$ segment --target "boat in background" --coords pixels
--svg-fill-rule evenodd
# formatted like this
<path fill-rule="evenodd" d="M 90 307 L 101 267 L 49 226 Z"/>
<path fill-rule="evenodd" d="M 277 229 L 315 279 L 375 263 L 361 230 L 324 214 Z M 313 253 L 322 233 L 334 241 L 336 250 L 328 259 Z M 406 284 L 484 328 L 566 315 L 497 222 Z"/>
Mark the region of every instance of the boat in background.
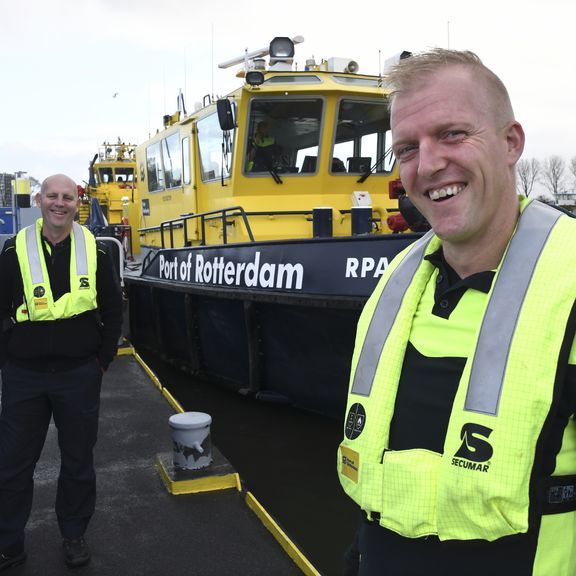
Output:
<path fill-rule="evenodd" d="M 126 258 L 131 258 L 133 252 L 138 250 L 139 237 L 137 233 L 139 217 L 137 178 L 135 156 L 136 144 L 127 144 L 119 137 L 117 143 L 104 142 L 89 164 L 89 179 L 85 188 L 78 190 L 82 201 L 80 208 L 80 221 L 90 227 L 96 234 L 111 236 L 122 242 Z"/>
<path fill-rule="evenodd" d="M 164 116 L 164 129 L 136 148 L 140 213 L 139 237 L 144 257 L 140 273 L 125 275 L 130 307 L 130 328 L 132 343 L 155 352 L 185 370 L 262 399 L 284 402 L 339 418 L 344 409 L 356 325 L 361 308 L 392 258 L 429 227 L 404 194 L 392 149 L 387 93 L 381 76 L 358 74 L 358 62 L 348 58 L 331 58 L 317 63 L 310 58 L 304 70 L 293 70 L 294 46 L 304 39 L 278 37 L 268 46 L 219 65 L 224 68 L 244 63 L 239 75 L 244 85 L 222 99 L 206 97 L 202 107 L 189 114 L 180 95 L 177 112 Z"/>

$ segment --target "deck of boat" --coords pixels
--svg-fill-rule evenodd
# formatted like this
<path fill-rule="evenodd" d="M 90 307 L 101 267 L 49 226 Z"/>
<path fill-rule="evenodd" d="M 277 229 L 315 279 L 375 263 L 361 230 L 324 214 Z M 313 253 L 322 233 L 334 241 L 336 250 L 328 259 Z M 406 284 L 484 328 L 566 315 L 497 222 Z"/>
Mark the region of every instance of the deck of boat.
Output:
<path fill-rule="evenodd" d="M 90 565 L 75 571 L 85 576 L 152 575 L 223 576 L 227 575 L 274 576 L 303 574 L 301 570 L 246 503 L 244 490 L 231 489 L 176 496 L 168 492 L 155 465 L 157 456 L 171 451 L 168 417 L 175 411 L 132 355 L 122 355 L 113 362 L 103 382 L 99 440 L 96 451 L 98 482 L 97 511 L 86 534 L 93 554 Z M 51 426 L 44 450 L 36 470 L 34 504 L 27 530 L 27 562 L 8 571 L 13 576 L 55 576 L 67 572 L 62 559 L 61 543 L 53 507 L 59 466 L 59 459 L 55 428 Z M 308 574 L 317 573 L 310 564 Z"/>

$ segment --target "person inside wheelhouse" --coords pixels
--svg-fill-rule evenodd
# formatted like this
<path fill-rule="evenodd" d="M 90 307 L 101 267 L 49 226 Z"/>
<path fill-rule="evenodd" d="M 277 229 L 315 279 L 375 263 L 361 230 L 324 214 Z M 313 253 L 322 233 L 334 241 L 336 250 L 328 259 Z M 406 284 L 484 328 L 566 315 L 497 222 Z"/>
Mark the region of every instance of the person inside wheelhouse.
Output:
<path fill-rule="evenodd" d="M 275 174 L 313 174 L 317 173 L 322 131 L 330 126 L 324 114 L 324 100 L 316 97 L 289 98 L 272 97 L 255 99 L 252 103 L 248 123 L 245 164 L 245 172 L 250 175 Z M 393 170 L 394 162 L 391 147 L 388 112 L 385 100 L 363 100 L 343 97 L 339 102 L 329 169 L 331 174 L 338 175 L 355 174 L 359 175 L 388 174 Z"/>
<path fill-rule="evenodd" d="M 265 172 L 274 169 L 274 163 L 275 159 L 278 155 L 278 146 L 276 145 L 275 136 L 270 134 L 269 121 L 262 120 L 258 122 L 256 131 L 253 136 L 249 141 L 248 162 L 248 172 Z"/>

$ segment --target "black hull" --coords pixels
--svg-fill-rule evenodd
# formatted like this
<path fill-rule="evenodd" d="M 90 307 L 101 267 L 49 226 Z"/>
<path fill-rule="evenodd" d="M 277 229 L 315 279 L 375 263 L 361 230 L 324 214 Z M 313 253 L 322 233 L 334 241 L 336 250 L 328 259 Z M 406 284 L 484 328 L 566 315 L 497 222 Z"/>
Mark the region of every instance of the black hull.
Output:
<path fill-rule="evenodd" d="M 344 411 L 356 326 L 362 307 L 381 274 L 382 262 L 389 261 L 402 249 L 412 242 L 417 236 L 398 235 L 324 240 L 277 242 L 161 251 L 148 263 L 140 277 L 125 277 L 130 305 L 130 337 L 135 347 L 149 350 L 183 369 L 203 378 L 226 385 L 238 391 L 265 400 L 290 403 L 301 408 L 339 419 Z M 302 266 L 300 277 L 293 276 L 292 287 L 280 286 L 279 276 L 272 277 L 280 264 L 291 266 Z M 193 266 L 208 262 L 215 263 L 211 274 L 202 276 Z M 242 273 L 238 273 L 238 263 L 243 263 Z M 247 286 L 242 284 L 257 284 L 259 275 L 260 286 Z M 224 276 L 227 265 L 229 276 Z M 234 279 L 233 285 L 225 281 Z"/>

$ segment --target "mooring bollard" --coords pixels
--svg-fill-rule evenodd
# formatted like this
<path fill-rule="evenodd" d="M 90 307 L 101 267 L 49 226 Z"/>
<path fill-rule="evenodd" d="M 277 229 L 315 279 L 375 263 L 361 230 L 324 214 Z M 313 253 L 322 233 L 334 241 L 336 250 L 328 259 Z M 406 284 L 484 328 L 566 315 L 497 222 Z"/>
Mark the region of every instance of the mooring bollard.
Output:
<path fill-rule="evenodd" d="M 202 412 L 186 412 L 173 415 L 169 418 L 173 443 L 173 465 L 176 470 L 195 470 L 209 466 L 212 462 L 210 431 L 210 426 L 212 419 L 210 415 Z"/>

